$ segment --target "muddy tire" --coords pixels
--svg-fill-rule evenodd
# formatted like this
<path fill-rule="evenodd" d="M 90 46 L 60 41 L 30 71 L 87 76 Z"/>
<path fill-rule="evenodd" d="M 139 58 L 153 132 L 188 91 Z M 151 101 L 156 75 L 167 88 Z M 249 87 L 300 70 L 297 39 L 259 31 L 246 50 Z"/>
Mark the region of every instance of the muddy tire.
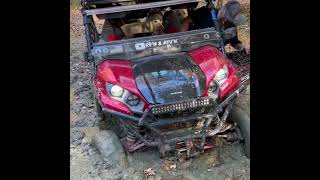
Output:
<path fill-rule="evenodd" d="M 250 157 L 250 115 L 246 110 L 246 109 L 236 104 L 235 104 L 230 114 L 230 119 L 235 122 L 236 122 L 241 132 L 241 133 L 243 140 L 243 147 L 245 154 L 249 159 Z"/>
<path fill-rule="evenodd" d="M 99 126 L 100 130 L 110 130 L 114 131 L 115 134 L 121 139 L 126 136 L 127 132 L 123 126 L 124 125 L 121 125 L 117 119 L 110 114 L 101 112 L 103 111 L 100 105 L 96 99 L 96 107 L 97 115 L 99 119 Z"/>
<path fill-rule="evenodd" d="M 95 104 L 97 116 L 99 119 L 99 120 L 104 119 L 104 115 L 102 111 L 102 109 L 100 105 L 101 104 L 99 104 L 97 99 L 95 99 Z"/>
<path fill-rule="evenodd" d="M 99 126 L 100 130 L 111 130 L 111 123 L 108 123 L 108 121 L 105 121 L 106 117 L 104 113 L 102 112 L 102 108 L 98 102 L 98 101 L 99 100 L 95 99 L 96 110 Z"/>
<path fill-rule="evenodd" d="M 127 165 L 126 156 L 121 143 L 119 139 L 116 134 L 112 131 L 100 131 L 93 139 L 92 143 L 96 148 L 99 152 L 104 160 L 109 163 L 109 165 L 113 166 L 117 166 L 124 167 Z"/>

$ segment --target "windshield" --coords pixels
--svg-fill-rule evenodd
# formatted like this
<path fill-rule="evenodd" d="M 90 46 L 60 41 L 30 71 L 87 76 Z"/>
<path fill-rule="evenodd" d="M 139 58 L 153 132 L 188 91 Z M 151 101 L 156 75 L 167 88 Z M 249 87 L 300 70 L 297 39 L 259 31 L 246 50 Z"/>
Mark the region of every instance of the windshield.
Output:
<path fill-rule="evenodd" d="M 94 43 L 91 50 L 91 54 L 94 58 L 97 64 L 102 61 L 107 59 L 130 60 L 149 56 L 166 53 L 184 52 L 192 50 L 198 48 L 207 44 L 212 44 L 217 47 L 219 47 L 220 36 L 218 32 L 211 28 L 196 30 L 192 31 L 159 35 L 137 38 L 130 39 L 111 42 Z"/>

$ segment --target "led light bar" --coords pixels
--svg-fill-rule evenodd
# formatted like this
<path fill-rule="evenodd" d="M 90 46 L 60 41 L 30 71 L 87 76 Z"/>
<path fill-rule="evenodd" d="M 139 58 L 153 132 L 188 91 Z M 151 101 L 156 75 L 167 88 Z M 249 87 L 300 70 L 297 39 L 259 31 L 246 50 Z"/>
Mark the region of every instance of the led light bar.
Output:
<path fill-rule="evenodd" d="M 207 98 L 205 99 L 197 99 L 190 101 L 186 102 L 182 102 L 173 104 L 170 104 L 158 106 L 152 107 L 152 113 L 155 114 L 161 114 L 178 111 L 183 111 L 188 109 L 192 109 L 194 108 L 208 106 L 212 105 L 211 100 Z"/>

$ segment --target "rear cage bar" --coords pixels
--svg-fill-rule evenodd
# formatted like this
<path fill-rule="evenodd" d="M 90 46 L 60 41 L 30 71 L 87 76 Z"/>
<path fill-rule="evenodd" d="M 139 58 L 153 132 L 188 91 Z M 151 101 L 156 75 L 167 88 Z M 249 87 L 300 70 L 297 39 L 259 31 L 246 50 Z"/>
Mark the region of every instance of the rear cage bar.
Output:
<path fill-rule="evenodd" d="M 96 29 L 92 14 L 93 15 L 106 14 L 110 14 L 120 12 L 125 12 L 135 10 L 148 9 L 152 8 L 169 6 L 200 2 L 207 2 L 207 7 L 210 3 L 211 5 L 212 0 L 170 0 L 155 2 L 146 3 L 142 3 L 131 5 L 122 6 L 118 6 L 103 8 L 90 9 L 90 5 L 95 4 L 99 4 L 93 0 L 94 1 L 91 1 L 81 0 L 81 4 L 82 8 L 81 11 L 83 18 L 83 23 L 85 28 L 86 42 L 87 46 L 87 50 L 84 54 L 84 58 L 85 60 L 93 63 L 94 69 L 95 67 L 94 59 L 90 52 L 92 48 L 93 44 L 93 43 L 98 41 L 99 35 Z M 221 38 L 220 43 L 220 47 L 218 47 L 223 53 L 224 56 L 225 54 L 223 42 Z M 220 29 L 215 21 L 215 29 L 220 31 Z M 222 33 L 219 31 L 220 37 L 222 37 Z"/>
<path fill-rule="evenodd" d="M 137 10 L 154 8 L 161 7 L 177 5 L 185 4 L 190 3 L 201 2 L 205 2 L 205 0 L 167 0 L 165 1 L 154 2 L 146 3 L 142 3 L 131 5 L 122 6 L 106 7 L 108 8 L 90 9 L 86 10 L 83 12 L 87 15 L 96 15 L 109 13 L 113 13 L 130 11 Z"/>

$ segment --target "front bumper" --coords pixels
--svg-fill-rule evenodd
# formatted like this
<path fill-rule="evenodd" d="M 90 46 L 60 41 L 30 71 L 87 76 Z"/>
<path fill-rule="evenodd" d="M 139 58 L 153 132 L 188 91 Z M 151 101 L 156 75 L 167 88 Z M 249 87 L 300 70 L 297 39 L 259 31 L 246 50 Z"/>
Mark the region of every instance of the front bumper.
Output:
<path fill-rule="evenodd" d="M 168 118 L 164 119 L 158 118 L 155 121 L 155 117 L 150 108 L 143 113 L 141 117 L 138 117 L 114 111 L 109 109 L 103 108 L 103 112 L 111 114 L 119 118 L 119 119 L 128 129 L 135 136 L 146 146 L 155 146 L 159 147 L 161 156 L 164 156 L 167 151 L 171 151 L 175 149 L 176 144 L 179 142 L 194 142 L 194 140 L 197 140 L 197 145 L 195 145 L 197 151 L 194 151 L 193 155 L 203 152 L 205 148 L 205 141 L 207 137 L 212 137 L 219 133 L 226 131 L 226 120 L 231 110 L 236 98 L 244 91 L 246 87 L 245 85 L 241 85 L 241 86 L 228 96 L 224 101 L 219 104 L 214 101 L 212 105 L 213 110 L 211 113 L 190 115 L 182 117 L 174 118 Z M 161 131 L 161 127 L 181 123 L 193 122 L 201 119 L 205 119 L 202 127 L 200 131 L 196 132 L 192 131 L 186 131 L 182 133 L 176 133 L 173 136 Z M 148 137 L 137 132 L 133 124 L 136 126 L 142 126 L 154 135 L 156 138 L 152 140 L 148 139 Z M 216 122 L 216 126 L 212 129 L 208 128 L 213 120 Z M 223 114 L 221 118 L 217 115 L 222 112 Z M 187 156 L 191 156 L 189 152 Z M 180 131 L 178 129 L 176 132 Z"/>

